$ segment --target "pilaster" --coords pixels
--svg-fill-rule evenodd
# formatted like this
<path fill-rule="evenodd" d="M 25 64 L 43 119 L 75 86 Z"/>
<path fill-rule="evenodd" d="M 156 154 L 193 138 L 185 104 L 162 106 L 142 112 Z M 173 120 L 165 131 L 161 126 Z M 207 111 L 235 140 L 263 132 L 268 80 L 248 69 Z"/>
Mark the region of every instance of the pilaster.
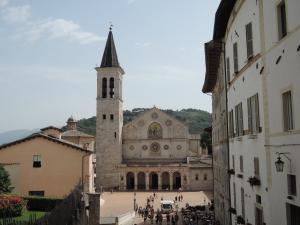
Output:
<path fill-rule="evenodd" d="M 146 172 L 146 190 L 149 190 L 149 172 Z"/>

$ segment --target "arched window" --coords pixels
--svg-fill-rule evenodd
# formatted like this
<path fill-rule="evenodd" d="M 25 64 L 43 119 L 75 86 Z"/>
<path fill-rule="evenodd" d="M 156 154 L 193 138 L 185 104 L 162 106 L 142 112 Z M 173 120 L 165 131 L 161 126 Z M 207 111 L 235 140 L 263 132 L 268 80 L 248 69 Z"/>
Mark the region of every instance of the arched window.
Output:
<path fill-rule="evenodd" d="M 198 178 L 198 174 L 195 175 L 195 180 L 198 181 L 199 177 Z"/>
<path fill-rule="evenodd" d="M 113 98 L 114 96 L 114 78 L 110 78 L 110 79 L 109 83 L 110 81 L 109 86 L 110 90 L 109 95 L 110 93 L 110 98 Z"/>
<path fill-rule="evenodd" d="M 160 124 L 156 122 L 155 122 L 151 124 L 148 129 L 148 138 L 153 139 L 163 138 L 162 137 L 162 128 Z"/>
<path fill-rule="evenodd" d="M 207 178 L 207 174 L 204 174 L 204 179 L 206 182 Z"/>
<path fill-rule="evenodd" d="M 107 78 L 103 78 L 102 81 L 102 98 L 107 98 Z"/>

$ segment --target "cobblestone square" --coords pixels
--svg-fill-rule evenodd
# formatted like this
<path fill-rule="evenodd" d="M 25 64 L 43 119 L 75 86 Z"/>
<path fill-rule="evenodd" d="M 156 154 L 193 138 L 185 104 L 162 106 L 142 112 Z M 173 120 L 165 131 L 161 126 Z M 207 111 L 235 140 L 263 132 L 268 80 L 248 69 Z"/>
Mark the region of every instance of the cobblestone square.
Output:
<path fill-rule="evenodd" d="M 104 192 L 102 196 L 104 203 L 101 208 L 101 217 L 112 217 L 120 215 L 128 212 L 133 211 L 134 203 L 134 192 L 116 192 L 112 193 L 108 192 Z M 207 204 L 212 197 L 212 192 L 195 191 L 197 192 L 155 192 L 158 197 L 154 201 L 154 209 L 160 208 L 160 202 L 162 197 L 165 200 L 174 200 L 176 196 L 183 195 L 183 201 L 178 203 L 179 209 L 185 206 L 187 202 L 191 206 Z M 145 207 L 146 205 L 146 200 L 151 194 L 153 197 L 153 192 L 136 192 L 136 202 L 138 206 Z"/>

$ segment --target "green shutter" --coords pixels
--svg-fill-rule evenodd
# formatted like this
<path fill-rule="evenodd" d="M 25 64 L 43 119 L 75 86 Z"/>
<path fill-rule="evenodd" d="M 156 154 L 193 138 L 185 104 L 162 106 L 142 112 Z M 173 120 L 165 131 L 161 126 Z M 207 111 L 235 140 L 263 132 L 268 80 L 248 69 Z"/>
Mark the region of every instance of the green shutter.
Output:
<path fill-rule="evenodd" d="M 251 102 L 251 98 L 249 98 L 247 99 L 248 113 L 248 125 L 249 133 L 251 134 L 253 133 L 252 118 Z"/>

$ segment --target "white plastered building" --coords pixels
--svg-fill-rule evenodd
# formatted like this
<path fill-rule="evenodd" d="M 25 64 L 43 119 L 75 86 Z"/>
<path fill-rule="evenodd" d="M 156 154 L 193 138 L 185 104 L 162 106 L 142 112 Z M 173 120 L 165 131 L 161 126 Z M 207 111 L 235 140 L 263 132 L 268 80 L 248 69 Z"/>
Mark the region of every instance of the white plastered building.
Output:
<path fill-rule="evenodd" d="M 299 224 L 300 201 L 297 196 L 300 186 L 296 179 L 300 174 L 300 166 L 298 162 L 300 158 L 300 123 L 299 118 L 300 112 L 300 79 L 299 75 L 300 49 L 300 0 L 259 0 L 255 1 L 243 0 L 221 1 L 216 15 L 213 42 L 222 44 L 222 51 L 217 52 L 214 56 L 216 61 L 207 60 L 208 66 L 222 67 L 226 76 L 223 81 L 226 85 L 227 91 L 227 118 L 229 154 L 231 209 L 230 209 L 232 224 L 265 224 L 294 225 Z M 217 80 L 217 73 L 207 70 L 203 92 L 212 92 Z M 284 168 L 282 172 L 276 171 L 275 162 L 284 162 Z M 223 220 L 219 224 L 225 224 Z"/>

